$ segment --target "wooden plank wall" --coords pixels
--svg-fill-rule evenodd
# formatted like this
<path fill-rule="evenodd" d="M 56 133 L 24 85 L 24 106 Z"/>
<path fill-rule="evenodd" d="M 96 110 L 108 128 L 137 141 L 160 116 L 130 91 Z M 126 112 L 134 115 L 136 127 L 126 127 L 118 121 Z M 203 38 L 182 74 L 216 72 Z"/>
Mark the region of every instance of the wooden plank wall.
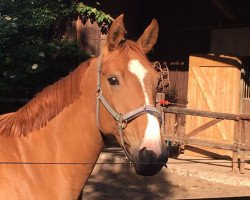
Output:
<path fill-rule="evenodd" d="M 188 83 L 188 58 L 180 62 L 180 61 L 169 62 L 168 66 L 169 70 L 169 74 L 171 89 L 172 93 L 178 97 L 178 101 L 175 106 L 180 107 L 186 107 L 187 103 Z M 177 134 L 176 129 L 176 121 L 179 119 L 176 119 L 176 114 L 166 113 L 165 116 L 165 126 L 166 134 L 174 135 Z M 185 115 L 184 117 L 183 121 L 184 119 L 185 121 Z"/>
<path fill-rule="evenodd" d="M 188 82 L 188 71 L 181 71 L 174 70 L 176 71 L 170 71 L 170 79 L 171 89 L 176 96 L 178 97 L 178 101 L 177 104 L 184 107 L 187 105 L 187 100 Z"/>

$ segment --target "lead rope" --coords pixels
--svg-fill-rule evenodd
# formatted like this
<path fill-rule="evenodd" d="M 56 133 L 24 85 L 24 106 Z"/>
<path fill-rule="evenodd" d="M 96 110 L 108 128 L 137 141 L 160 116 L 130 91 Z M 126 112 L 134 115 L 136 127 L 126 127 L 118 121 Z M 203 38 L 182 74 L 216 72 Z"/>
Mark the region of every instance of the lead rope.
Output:
<path fill-rule="evenodd" d="M 124 130 L 123 126 L 123 123 L 118 122 L 118 130 L 120 137 L 121 145 L 124 151 L 123 151 L 125 156 L 128 160 L 130 164 L 134 163 L 134 162 L 130 155 L 125 147 L 125 143 L 123 137 L 123 128 Z"/>

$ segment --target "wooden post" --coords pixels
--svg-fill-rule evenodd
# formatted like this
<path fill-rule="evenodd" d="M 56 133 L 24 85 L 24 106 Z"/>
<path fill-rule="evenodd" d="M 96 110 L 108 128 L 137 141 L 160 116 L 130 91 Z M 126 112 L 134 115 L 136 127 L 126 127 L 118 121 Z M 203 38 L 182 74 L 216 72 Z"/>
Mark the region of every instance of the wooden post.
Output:
<path fill-rule="evenodd" d="M 177 125 L 176 129 L 177 133 L 178 136 L 183 137 L 185 136 L 185 115 L 181 114 L 177 114 L 176 116 L 177 120 L 176 118 Z"/>
<path fill-rule="evenodd" d="M 186 116 L 183 114 L 177 114 L 176 117 L 176 125 L 177 123 L 176 132 L 178 137 L 185 137 L 185 132 Z M 180 151 L 183 152 L 185 150 L 185 146 L 183 143 L 180 147 Z"/>
<path fill-rule="evenodd" d="M 234 144 L 238 144 L 239 140 L 240 130 L 240 123 L 239 121 L 235 121 L 234 124 L 234 138 L 233 142 Z M 232 160 L 232 171 L 233 173 L 237 173 L 238 169 L 237 171 L 238 165 L 238 151 L 233 151 Z"/>
<path fill-rule="evenodd" d="M 246 121 L 242 120 L 240 122 L 239 120 L 240 126 L 240 130 L 241 128 L 240 134 L 241 132 L 240 139 L 240 143 L 243 145 L 245 145 L 246 138 L 245 131 L 245 122 Z M 243 174 L 245 173 L 245 150 L 242 150 L 241 148 L 240 153 L 240 163 L 239 167 L 240 169 L 240 173 Z"/>
<path fill-rule="evenodd" d="M 165 125 L 165 113 L 163 107 L 160 105 L 159 100 L 165 100 L 165 93 L 157 93 L 156 98 L 156 108 L 161 112 L 162 120 L 161 130 L 162 134 L 166 134 Z"/>

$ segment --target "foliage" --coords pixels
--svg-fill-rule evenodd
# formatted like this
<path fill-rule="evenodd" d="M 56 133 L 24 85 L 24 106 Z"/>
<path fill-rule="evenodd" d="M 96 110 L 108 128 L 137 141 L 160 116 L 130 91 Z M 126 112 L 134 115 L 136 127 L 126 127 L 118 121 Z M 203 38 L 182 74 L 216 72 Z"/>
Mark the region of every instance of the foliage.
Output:
<path fill-rule="evenodd" d="M 110 16 L 92 7 L 87 6 L 76 0 L 1 0 L 0 3 L 0 96 L 11 96 L 3 89 L 8 88 L 36 88 L 38 90 L 46 85 L 51 83 L 70 72 L 82 61 L 87 59 L 90 56 L 80 50 L 75 42 L 67 42 L 61 40 L 63 34 L 70 23 L 80 15 L 84 21 L 86 19 L 96 20 L 104 32 L 111 20 Z"/>
<path fill-rule="evenodd" d="M 82 20 L 86 22 L 89 19 L 93 20 L 91 21 L 96 21 L 101 28 L 101 31 L 104 33 L 106 33 L 108 29 L 108 25 L 112 23 L 113 18 L 111 18 L 111 16 L 90 6 L 88 6 L 82 3 L 79 3 L 76 7 L 77 12 L 82 16 Z M 98 2 L 97 5 L 99 4 Z"/>

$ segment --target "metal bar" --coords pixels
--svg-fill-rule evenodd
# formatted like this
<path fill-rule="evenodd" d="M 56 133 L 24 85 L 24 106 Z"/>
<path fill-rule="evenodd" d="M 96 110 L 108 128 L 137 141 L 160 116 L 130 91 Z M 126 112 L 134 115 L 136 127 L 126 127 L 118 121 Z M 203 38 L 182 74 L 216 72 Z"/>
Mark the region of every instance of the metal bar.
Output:
<path fill-rule="evenodd" d="M 205 117 L 220 119 L 233 120 L 237 121 L 242 120 L 250 120 L 250 114 L 245 113 L 241 114 L 234 114 L 226 113 L 214 112 L 206 111 L 191 109 L 184 108 L 172 107 L 165 107 L 164 110 L 164 112 L 171 113 L 181 114 L 190 115 Z"/>

